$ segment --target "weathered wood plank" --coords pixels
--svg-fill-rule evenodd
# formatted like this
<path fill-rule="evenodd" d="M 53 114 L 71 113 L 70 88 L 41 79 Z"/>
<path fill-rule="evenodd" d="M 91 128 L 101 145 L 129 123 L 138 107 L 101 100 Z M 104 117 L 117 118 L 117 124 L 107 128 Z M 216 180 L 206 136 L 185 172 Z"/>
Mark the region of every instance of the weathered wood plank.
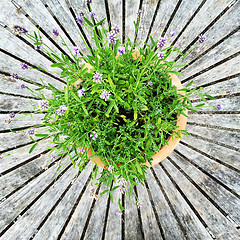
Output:
<path fill-rule="evenodd" d="M 231 128 L 240 130 L 240 116 L 236 114 L 223 115 L 219 114 L 208 114 L 199 116 L 198 114 L 190 114 L 188 118 L 188 122 L 192 122 L 198 124 L 206 124 L 211 126 L 212 125 L 220 127 Z"/>
<path fill-rule="evenodd" d="M 152 207 L 147 191 L 146 187 L 139 184 L 137 188 L 137 190 L 139 201 L 142 205 L 140 208 L 140 210 L 142 222 L 144 234 L 144 238 L 154 240 L 154 239 L 158 240 L 163 239 L 161 235 L 160 228 L 160 227 L 158 224 L 155 216 Z"/>
<path fill-rule="evenodd" d="M 62 194 L 76 174 L 78 170 L 71 168 L 65 173 L 64 173 L 62 177 L 55 183 L 53 188 L 48 189 L 48 191 L 43 194 L 34 204 L 34 205 L 29 208 L 20 218 L 3 236 L 7 239 L 29 239 L 34 233 L 40 222 L 41 222 L 51 209 L 52 207 Z M 56 168 L 53 169 L 56 171 Z"/>
<path fill-rule="evenodd" d="M 171 176 L 175 181 L 178 187 L 185 195 L 188 200 L 192 205 L 199 215 L 207 225 L 210 232 L 218 239 L 232 239 L 240 237 L 239 233 L 235 226 L 207 199 L 203 195 L 192 183 L 188 180 L 169 162 L 164 161 L 162 164 L 166 170 Z"/>
<path fill-rule="evenodd" d="M 217 182 L 187 161 L 186 159 L 175 152 L 173 152 L 170 157 L 170 161 L 175 165 L 173 166 L 178 166 L 181 172 L 190 177 L 199 187 L 204 193 L 207 198 L 213 202 L 213 204 L 220 206 L 228 215 L 230 217 L 238 224 L 240 223 L 240 214 L 239 216 L 240 208 L 240 202 L 238 198 L 230 192 Z M 166 165 L 170 165 L 169 160 Z M 187 193 L 192 191 L 183 191 Z M 200 198 L 196 198 L 197 201 Z M 231 206 L 235 206 L 234 208 Z"/>
<path fill-rule="evenodd" d="M 54 179 L 57 175 L 56 170 L 55 168 L 50 168 L 47 170 L 37 178 L 32 181 L 32 182 L 28 184 L 18 191 L 11 196 L 10 196 L 8 200 L 0 204 L 1 215 L 0 218 L 0 231 L 2 232 L 6 227 L 9 224 L 19 216 L 19 214 L 31 204 L 35 203 L 40 196 L 41 198 L 41 192 L 44 191 L 50 187 L 50 182 L 54 183 Z"/>
<path fill-rule="evenodd" d="M 205 171 L 210 174 L 230 189 L 238 194 L 240 193 L 240 188 L 238 183 L 239 183 L 240 174 L 233 170 L 219 163 L 218 163 L 211 159 L 187 147 L 182 145 L 178 145 L 176 149 L 185 156 L 191 156 L 191 161 L 200 167 Z M 198 140 L 198 144 L 202 143 L 200 142 L 202 141 Z M 209 145 L 208 143 L 208 149 L 210 146 Z"/>
<path fill-rule="evenodd" d="M 57 239 L 57 238 L 67 219 L 79 195 L 79 194 L 83 189 L 86 183 L 90 173 L 92 165 L 92 163 L 89 163 L 86 167 L 86 168 L 80 175 L 73 184 L 73 185 L 55 208 L 53 210 L 49 216 L 46 220 L 43 225 L 37 227 L 38 231 L 34 238 L 35 239 L 40 239 L 38 240 L 47 239 Z"/>
<path fill-rule="evenodd" d="M 147 176 L 146 174 L 146 178 L 153 200 L 153 202 L 157 212 L 161 226 L 162 226 L 165 238 L 166 239 L 172 240 L 179 239 L 186 239 L 180 225 L 182 223 L 177 221 L 180 220 L 176 218 L 175 211 L 172 206 L 172 204 L 170 207 L 171 201 L 170 203 L 168 198 L 166 201 L 166 194 L 164 197 L 164 194 L 161 189 L 153 175 L 151 171 L 149 170 Z"/>
<path fill-rule="evenodd" d="M 178 216 L 183 226 L 186 230 L 187 238 L 190 239 L 212 239 L 212 238 L 202 223 L 195 214 L 189 205 L 180 193 L 174 186 L 173 184 L 165 173 L 159 165 L 157 165 L 153 168 L 156 173 L 159 180 L 163 186 L 164 189 L 171 203 L 176 211 L 177 216 Z"/>

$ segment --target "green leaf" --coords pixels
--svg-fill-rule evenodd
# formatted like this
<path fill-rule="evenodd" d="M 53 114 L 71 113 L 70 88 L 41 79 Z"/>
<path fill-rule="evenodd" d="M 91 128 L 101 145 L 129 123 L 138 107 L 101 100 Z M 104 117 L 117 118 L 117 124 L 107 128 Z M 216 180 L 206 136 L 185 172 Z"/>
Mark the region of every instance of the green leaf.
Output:
<path fill-rule="evenodd" d="M 29 154 L 35 149 L 38 143 L 37 141 L 36 144 L 35 142 L 29 151 Z"/>
<path fill-rule="evenodd" d="M 172 73 L 176 75 L 183 76 L 185 75 L 181 73 L 176 71 L 169 71 L 169 73 Z"/>
<path fill-rule="evenodd" d="M 206 94 L 205 95 L 206 97 L 213 100 L 216 98 L 210 95 Z"/>
<path fill-rule="evenodd" d="M 89 115 L 87 110 L 84 104 L 82 102 L 81 106 L 84 112 L 87 116 Z"/>
<path fill-rule="evenodd" d="M 94 26 L 86 17 L 83 17 L 83 18 L 87 24 L 88 25 L 91 27 L 95 27 Z"/>
<path fill-rule="evenodd" d="M 120 201 L 121 199 L 119 197 L 118 202 L 119 208 L 122 212 L 124 209 L 125 208 L 121 205 Z"/>
<path fill-rule="evenodd" d="M 64 87 L 65 95 L 65 102 L 68 103 L 68 91 L 67 87 Z"/>
<path fill-rule="evenodd" d="M 138 171 L 141 175 L 143 174 L 142 170 L 138 162 L 136 162 L 136 166 Z"/>
<path fill-rule="evenodd" d="M 105 18 L 101 20 L 101 21 L 96 24 L 96 26 L 99 26 L 100 25 L 105 21 L 106 17 Z"/>
<path fill-rule="evenodd" d="M 102 195 L 109 191 L 110 190 L 106 190 L 102 192 L 99 194 Z"/>
<path fill-rule="evenodd" d="M 55 63 L 50 66 L 52 67 L 59 67 L 60 68 L 64 66 L 64 64 L 62 63 Z"/>
<path fill-rule="evenodd" d="M 197 107 L 201 107 L 205 105 L 205 103 L 200 104 L 195 106 L 197 109 Z"/>
<path fill-rule="evenodd" d="M 36 137 L 48 137 L 50 135 L 46 134 L 35 134 Z"/>

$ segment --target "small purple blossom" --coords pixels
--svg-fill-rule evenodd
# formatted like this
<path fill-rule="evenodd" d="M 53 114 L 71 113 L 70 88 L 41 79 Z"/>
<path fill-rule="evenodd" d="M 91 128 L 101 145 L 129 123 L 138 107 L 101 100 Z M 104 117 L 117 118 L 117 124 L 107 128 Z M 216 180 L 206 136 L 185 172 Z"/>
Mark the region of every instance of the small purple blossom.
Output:
<path fill-rule="evenodd" d="M 164 59 L 165 55 L 164 54 L 160 52 L 160 53 L 157 54 L 158 57 L 162 59 Z"/>
<path fill-rule="evenodd" d="M 49 103 L 47 100 L 40 100 L 38 103 L 39 109 L 46 110 L 44 109 L 48 109 Z"/>
<path fill-rule="evenodd" d="M 78 89 L 77 93 L 79 97 L 83 97 L 81 96 L 85 95 L 85 89 L 83 88 L 79 90 Z"/>
<path fill-rule="evenodd" d="M 173 37 L 176 33 L 176 31 L 171 31 L 170 33 L 170 37 Z"/>
<path fill-rule="evenodd" d="M 51 160 L 54 160 L 58 157 L 56 155 L 52 154 L 51 155 Z"/>
<path fill-rule="evenodd" d="M 43 47 L 42 43 L 41 45 L 34 45 L 35 50 L 37 50 L 37 51 L 41 49 Z"/>
<path fill-rule="evenodd" d="M 215 107 L 219 110 L 223 109 L 222 108 L 220 104 L 219 104 Z"/>
<path fill-rule="evenodd" d="M 162 38 L 159 38 L 157 46 L 158 48 L 162 49 L 166 43 L 166 39 Z"/>
<path fill-rule="evenodd" d="M 11 75 L 13 79 L 18 79 L 18 74 L 14 73 L 11 74 L 13 75 Z"/>
<path fill-rule="evenodd" d="M 115 32 L 111 31 L 109 34 L 108 38 L 108 42 L 111 43 L 115 44 L 116 42 L 116 36 Z"/>
<path fill-rule="evenodd" d="M 206 39 L 205 37 L 201 35 L 201 37 L 200 35 L 198 40 L 199 42 L 200 43 L 202 44 Z"/>
<path fill-rule="evenodd" d="M 10 115 L 10 118 L 14 118 L 15 116 L 14 112 L 13 114 L 12 112 Z"/>
<path fill-rule="evenodd" d="M 142 13 L 142 11 L 140 9 L 137 13 L 137 16 L 140 17 Z"/>
<path fill-rule="evenodd" d="M 81 155 L 82 154 L 85 152 L 84 148 L 81 148 L 80 151 Z"/>
<path fill-rule="evenodd" d="M 104 99 L 106 102 L 108 100 L 110 96 L 110 92 L 109 92 L 105 90 L 104 89 L 100 95 L 100 98 Z"/>
<path fill-rule="evenodd" d="M 74 123 L 69 122 L 68 125 L 69 126 L 70 126 Z"/>
<path fill-rule="evenodd" d="M 123 214 L 121 210 L 119 210 L 121 209 L 117 210 L 116 214 L 121 215 Z"/>
<path fill-rule="evenodd" d="M 21 67 L 23 70 L 28 69 L 28 66 L 26 64 L 22 63 L 21 66 Z"/>
<path fill-rule="evenodd" d="M 26 86 L 23 84 L 20 85 L 21 88 L 25 88 Z"/>
<path fill-rule="evenodd" d="M 76 21 L 81 25 L 83 24 L 83 20 L 84 21 L 82 16 L 78 17 Z"/>
<path fill-rule="evenodd" d="M 90 196 L 93 197 L 94 197 L 95 193 L 95 189 L 93 188 L 91 188 L 90 191 Z"/>
<path fill-rule="evenodd" d="M 153 85 L 151 81 L 150 82 L 149 80 L 148 85 L 152 86 Z"/>
<path fill-rule="evenodd" d="M 91 4 L 92 2 L 92 0 L 86 0 L 86 4 Z"/>
<path fill-rule="evenodd" d="M 19 35 L 23 34 L 21 33 L 27 34 L 28 32 L 25 28 L 18 25 L 13 25 L 13 28 L 12 26 L 14 34 Z"/>
<path fill-rule="evenodd" d="M 34 131 L 36 131 L 34 129 L 30 129 L 30 131 L 29 129 L 27 133 L 29 136 L 34 135 Z"/>
<path fill-rule="evenodd" d="M 58 160 L 55 164 L 57 165 L 58 168 L 62 163 L 60 159 L 59 162 Z"/>
<path fill-rule="evenodd" d="M 120 32 L 120 30 L 118 26 L 116 26 L 112 29 L 115 34 L 119 34 Z"/>
<path fill-rule="evenodd" d="M 10 124 L 12 120 L 10 119 L 6 119 L 3 121 L 7 124 Z"/>
<path fill-rule="evenodd" d="M 69 108 L 64 105 L 61 105 L 59 109 L 57 110 L 56 111 L 57 114 L 60 115 L 64 115 L 65 111 Z"/>
<path fill-rule="evenodd" d="M 137 205 L 138 209 L 142 206 L 142 203 L 138 202 L 137 201 Z"/>
<path fill-rule="evenodd" d="M 100 83 L 101 85 L 102 76 L 103 75 L 96 72 L 94 73 L 93 82 Z"/>
<path fill-rule="evenodd" d="M 120 55 L 123 55 L 125 52 L 125 47 L 121 46 L 123 47 L 119 47 L 117 51 L 118 51 Z"/>
<path fill-rule="evenodd" d="M 59 36 L 59 32 L 57 30 L 53 29 L 53 33 L 55 36 Z"/>
<path fill-rule="evenodd" d="M 233 92 L 231 90 L 227 90 L 226 93 L 227 94 L 231 94 Z"/>
<path fill-rule="evenodd" d="M 91 12 L 90 13 L 90 14 L 94 20 L 97 19 L 97 15 L 95 13 Z"/>
<path fill-rule="evenodd" d="M 184 43 L 180 42 L 178 43 L 179 47 L 182 47 L 182 44 Z"/>
<path fill-rule="evenodd" d="M 99 136 L 97 135 L 96 131 L 92 131 L 94 132 L 91 134 L 90 133 L 90 137 L 94 140 Z"/>
<path fill-rule="evenodd" d="M 114 168 L 112 165 L 109 165 L 108 170 L 111 174 Z"/>
<path fill-rule="evenodd" d="M 121 186 L 119 189 L 120 193 L 123 194 L 125 193 L 125 191 L 123 187 Z"/>
<path fill-rule="evenodd" d="M 80 55 L 80 48 L 76 46 L 75 48 L 74 46 L 72 53 L 73 51 L 73 55 Z"/>

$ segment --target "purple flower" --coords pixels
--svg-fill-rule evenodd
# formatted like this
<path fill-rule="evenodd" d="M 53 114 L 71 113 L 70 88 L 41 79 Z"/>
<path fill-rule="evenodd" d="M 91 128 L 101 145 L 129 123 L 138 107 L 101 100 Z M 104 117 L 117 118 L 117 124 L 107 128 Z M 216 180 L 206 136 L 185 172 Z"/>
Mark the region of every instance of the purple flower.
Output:
<path fill-rule="evenodd" d="M 140 9 L 137 13 L 137 15 L 139 18 L 142 13 L 142 11 Z"/>
<path fill-rule="evenodd" d="M 5 121 L 3 121 L 7 124 L 10 124 L 12 120 L 10 119 L 5 119 Z"/>
<path fill-rule="evenodd" d="M 73 54 L 76 55 L 80 55 L 80 48 L 76 46 L 76 47 L 73 48 Z"/>
<path fill-rule="evenodd" d="M 14 112 L 13 114 L 12 112 L 10 115 L 10 118 L 14 118 L 15 116 Z"/>
<path fill-rule="evenodd" d="M 55 160 L 57 156 L 53 154 L 51 154 L 51 160 Z"/>
<path fill-rule="evenodd" d="M 85 152 L 84 148 L 81 148 L 80 151 L 81 155 L 82 154 Z"/>
<path fill-rule="evenodd" d="M 23 70 L 28 69 L 28 66 L 26 64 L 22 63 L 21 66 L 21 67 Z"/>
<path fill-rule="evenodd" d="M 44 109 L 48 109 L 49 103 L 47 100 L 40 100 L 38 103 L 39 109 L 46 110 Z"/>
<path fill-rule="evenodd" d="M 171 31 L 170 33 L 170 37 L 173 37 L 176 33 L 176 31 Z"/>
<path fill-rule="evenodd" d="M 180 42 L 178 43 L 179 47 L 182 47 L 182 42 Z"/>
<path fill-rule="evenodd" d="M 117 210 L 116 214 L 121 215 L 123 214 L 121 210 L 119 210 L 121 209 Z"/>
<path fill-rule="evenodd" d="M 21 84 L 21 88 L 25 88 L 26 86 L 23 84 Z"/>
<path fill-rule="evenodd" d="M 121 186 L 119 189 L 120 193 L 123 194 L 124 194 L 125 191 L 123 187 Z"/>
<path fill-rule="evenodd" d="M 16 73 L 12 73 L 12 75 L 11 75 L 13 79 L 18 79 L 18 75 Z"/>
<path fill-rule="evenodd" d="M 83 24 L 83 20 L 84 21 L 82 16 L 78 17 L 76 21 L 81 25 Z"/>
<path fill-rule="evenodd" d="M 36 131 L 34 129 L 30 129 L 30 131 L 29 129 L 27 133 L 29 136 L 34 135 L 34 131 Z"/>
<path fill-rule="evenodd" d="M 59 32 L 57 30 L 53 29 L 53 33 L 55 36 L 59 36 Z"/>
<path fill-rule="evenodd" d="M 108 170 L 111 174 L 114 168 L 112 165 L 109 165 Z"/>
<path fill-rule="evenodd" d="M 126 180 L 124 178 L 120 178 L 119 180 L 119 184 L 125 186 L 126 184 Z"/>
<path fill-rule="evenodd" d="M 121 55 L 125 53 L 125 47 L 119 47 L 117 51 L 118 51 L 120 55 Z"/>
<path fill-rule="evenodd" d="M 215 107 L 219 110 L 223 109 L 222 108 L 220 104 L 219 104 Z"/>
<path fill-rule="evenodd" d="M 13 25 L 13 28 L 12 26 L 14 34 L 18 35 L 23 34 L 21 33 L 27 34 L 28 32 L 25 28 L 18 25 Z"/>
<path fill-rule="evenodd" d="M 85 95 L 85 89 L 83 88 L 77 91 L 79 97 L 83 97 L 81 96 Z"/>
<path fill-rule="evenodd" d="M 108 92 L 105 90 L 103 90 L 100 96 L 100 98 L 104 99 L 106 102 L 108 100 L 110 96 L 110 92 Z"/>
<path fill-rule="evenodd" d="M 35 50 L 39 50 L 43 47 L 42 43 L 41 45 L 34 45 Z"/>
<path fill-rule="evenodd" d="M 95 18 L 96 20 L 97 16 L 95 13 L 91 12 L 90 13 L 90 14 L 94 20 Z"/>
<path fill-rule="evenodd" d="M 120 30 L 118 26 L 116 26 L 112 29 L 115 34 L 117 34 L 121 31 Z"/>
<path fill-rule="evenodd" d="M 205 37 L 201 35 L 201 37 L 200 35 L 198 40 L 200 44 L 201 43 L 202 44 L 205 40 L 206 38 Z"/>
<path fill-rule="evenodd" d="M 153 85 L 151 81 L 150 82 L 149 80 L 148 85 L 152 86 Z"/>
<path fill-rule="evenodd" d="M 90 191 L 90 196 L 93 197 L 94 197 L 95 193 L 95 189 L 93 188 L 91 188 Z"/>
<path fill-rule="evenodd" d="M 58 168 L 62 163 L 60 159 L 59 162 L 58 160 L 55 164 L 57 165 Z"/>
<path fill-rule="evenodd" d="M 57 110 L 56 111 L 57 114 L 59 115 L 63 115 L 68 108 L 69 107 L 64 106 L 66 105 L 61 105 L 59 109 Z"/>
<path fill-rule="evenodd" d="M 164 59 L 165 55 L 162 53 L 158 53 L 157 56 L 162 59 Z"/>
<path fill-rule="evenodd" d="M 94 141 L 98 136 L 96 132 L 97 131 L 93 131 L 93 134 L 90 134 L 90 136 Z"/>
<path fill-rule="evenodd" d="M 166 39 L 162 38 L 159 38 L 157 46 L 158 48 L 162 49 L 166 43 Z"/>
<path fill-rule="evenodd" d="M 116 36 L 115 32 L 111 31 L 113 32 L 110 32 L 108 38 L 108 42 L 111 43 L 115 44 L 116 42 Z"/>
<path fill-rule="evenodd" d="M 137 206 L 139 209 L 142 205 L 142 203 L 138 202 L 137 201 Z"/>
<path fill-rule="evenodd" d="M 101 85 L 102 76 L 103 75 L 96 72 L 94 73 L 93 82 L 100 83 Z"/>
<path fill-rule="evenodd" d="M 231 90 L 227 90 L 226 92 L 227 94 L 231 94 L 233 92 Z"/>
<path fill-rule="evenodd" d="M 70 126 L 74 123 L 69 122 L 68 125 L 69 126 Z"/>
<path fill-rule="evenodd" d="M 91 4 L 92 2 L 92 0 L 86 0 L 86 4 Z"/>

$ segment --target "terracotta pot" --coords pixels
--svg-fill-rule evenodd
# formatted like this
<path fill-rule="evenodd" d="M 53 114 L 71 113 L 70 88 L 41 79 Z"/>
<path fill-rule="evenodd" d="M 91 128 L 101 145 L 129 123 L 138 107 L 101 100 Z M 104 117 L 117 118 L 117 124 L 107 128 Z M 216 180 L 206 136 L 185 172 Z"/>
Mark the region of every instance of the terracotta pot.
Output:
<path fill-rule="evenodd" d="M 152 156 L 153 160 L 151 166 L 148 161 L 142 165 L 145 165 L 149 167 L 149 168 L 159 163 L 172 153 L 171 152 L 175 149 L 175 148 L 180 141 L 182 139 L 175 137 L 169 137 L 167 141 L 168 141 L 168 145 L 166 145 L 163 147 L 156 153 Z M 178 130 L 184 130 L 186 129 L 187 117 L 180 115 L 177 120 L 176 125 L 177 127 L 178 125 Z M 171 76 L 172 80 L 172 84 L 174 85 L 179 89 L 183 88 L 181 83 L 178 77 L 174 74 L 170 73 L 169 75 Z M 95 156 L 90 159 L 90 160 L 95 163 L 100 167 L 104 168 L 106 167 L 103 163 L 98 157 Z M 89 148 L 87 156 L 89 157 L 94 154 L 92 152 Z M 185 94 L 181 91 L 178 91 L 178 93 Z M 187 115 L 188 111 L 183 112 Z"/>

